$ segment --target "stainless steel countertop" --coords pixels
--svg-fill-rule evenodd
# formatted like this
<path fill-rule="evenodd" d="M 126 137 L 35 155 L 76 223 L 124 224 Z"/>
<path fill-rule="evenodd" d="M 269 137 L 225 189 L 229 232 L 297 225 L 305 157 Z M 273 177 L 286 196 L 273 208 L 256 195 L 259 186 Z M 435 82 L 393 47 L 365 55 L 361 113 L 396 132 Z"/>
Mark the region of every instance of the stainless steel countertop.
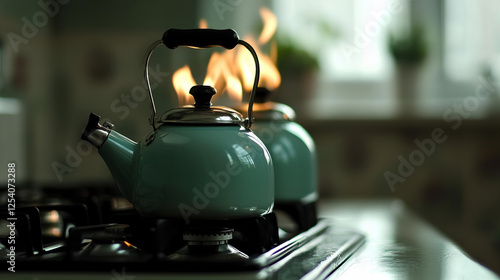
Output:
<path fill-rule="evenodd" d="M 320 202 L 319 211 L 321 216 L 334 219 L 339 226 L 354 229 L 366 235 L 366 243 L 328 279 L 451 279 L 500 279 L 497 275 L 471 259 L 446 237 L 441 234 L 425 221 L 420 218 L 407 208 L 403 202 L 398 200 L 385 200 L 381 201 L 367 200 L 329 200 Z"/>

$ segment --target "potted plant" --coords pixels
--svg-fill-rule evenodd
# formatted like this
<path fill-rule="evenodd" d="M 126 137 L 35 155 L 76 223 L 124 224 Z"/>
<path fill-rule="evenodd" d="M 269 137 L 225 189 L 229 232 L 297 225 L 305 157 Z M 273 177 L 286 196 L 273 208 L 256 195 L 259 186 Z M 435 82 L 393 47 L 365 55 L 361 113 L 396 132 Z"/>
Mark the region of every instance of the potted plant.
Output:
<path fill-rule="evenodd" d="M 427 55 L 427 45 L 425 39 L 425 34 L 424 29 L 420 26 L 413 26 L 409 31 L 400 36 L 395 36 L 394 34 L 390 34 L 389 39 L 389 50 L 395 62 L 396 70 L 396 91 L 399 101 L 400 111 L 403 116 L 414 116 L 416 109 L 416 105 L 418 90 L 418 85 L 421 69 Z"/>
<path fill-rule="evenodd" d="M 318 58 L 296 44 L 288 40 L 278 40 L 277 45 L 277 66 L 282 78 L 281 84 L 273 98 L 275 101 L 285 103 L 293 108 L 296 112 L 299 119 L 303 115 L 306 102 L 311 99 L 316 82 L 316 75 L 319 68 L 319 63 Z"/>

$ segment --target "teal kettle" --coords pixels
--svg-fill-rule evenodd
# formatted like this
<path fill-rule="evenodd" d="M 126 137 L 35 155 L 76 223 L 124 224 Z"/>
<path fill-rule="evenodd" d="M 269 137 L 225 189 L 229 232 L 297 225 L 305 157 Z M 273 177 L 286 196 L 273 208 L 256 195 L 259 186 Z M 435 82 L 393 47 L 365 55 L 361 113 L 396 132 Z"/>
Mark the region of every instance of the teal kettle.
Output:
<path fill-rule="evenodd" d="M 95 146 L 108 167 L 120 190 L 141 214 L 150 216 L 181 219 L 188 223 L 194 220 L 218 220 L 235 219 L 264 216 L 272 211 L 274 200 L 274 171 L 270 154 L 265 145 L 251 130 L 253 102 L 259 78 L 259 63 L 255 51 L 232 30 L 196 29 L 185 30 L 169 29 L 164 33 L 163 38 L 150 46 L 147 53 L 144 74 L 145 83 L 148 90 L 152 114 L 149 120 L 152 130 L 138 143 L 113 130 L 113 125 L 106 122 L 101 125 L 99 116 L 91 113 L 86 127 L 81 136 Z M 230 108 L 212 105 L 211 98 L 217 92 L 213 87 L 206 85 L 193 86 L 190 91 L 195 100 L 194 104 L 171 109 L 158 118 L 149 81 L 148 66 L 151 55 L 158 46 L 164 45 L 171 49 L 183 46 L 196 48 L 221 47 L 231 49 L 239 44 L 245 46 L 253 55 L 256 66 L 256 75 L 248 107 L 248 115 L 246 119 L 240 113 Z"/>
<path fill-rule="evenodd" d="M 317 155 L 314 141 L 307 131 L 295 121 L 295 113 L 293 109 L 285 104 L 273 102 L 269 100 L 271 93 L 267 88 L 259 87 L 256 91 L 255 102 L 253 109 L 254 122 L 252 128 L 254 132 L 265 144 L 271 155 L 273 162 L 275 181 L 275 209 L 285 212 L 295 221 L 299 231 L 306 230 L 315 225 L 317 221 L 316 204 L 318 196 L 317 190 L 318 186 Z M 239 110 L 246 113 L 249 110 L 245 107 Z"/>

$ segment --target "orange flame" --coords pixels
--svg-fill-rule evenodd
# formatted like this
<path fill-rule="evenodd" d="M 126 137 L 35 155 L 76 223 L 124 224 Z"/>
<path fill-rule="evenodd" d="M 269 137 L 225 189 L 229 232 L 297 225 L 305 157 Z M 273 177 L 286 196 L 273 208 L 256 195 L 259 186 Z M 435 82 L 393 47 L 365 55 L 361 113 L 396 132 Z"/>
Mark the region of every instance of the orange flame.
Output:
<path fill-rule="evenodd" d="M 226 90 L 230 98 L 233 100 L 241 101 L 243 96 L 243 92 L 241 84 L 237 77 L 231 74 L 229 74 L 225 77 L 226 81 Z"/>
<path fill-rule="evenodd" d="M 199 22 L 199 28 L 202 29 L 206 29 L 208 28 L 208 24 L 206 20 L 207 19 L 201 19 Z"/>
<path fill-rule="evenodd" d="M 203 85 L 211 85 L 215 87 L 220 92 L 226 91 L 231 99 L 236 100 L 241 100 L 243 95 L 241 84 L 233 70 L 234 66 L 232 65 L 234 53 L 227 51 L 222 53 L 213 53 L 210 59 L 207 69 L 207 73 Z"/>
<path fill-rule="evenodd" d="M 228 72 L 226 59 L 222 57 L 226 55 L 223 53 L 213 53 L 209 61 L 207 68 L 207 73 L 203 83 L 205 85 L 211 85 L 215 87 L 218 87 L 224 82 L 223 79 L 225 72 Z"/>
<path fill-rule="evenodd" d="M 214 52 L 211 57 L 208 64 L 207 71 L 203 84 L 212 86 L 216 88 L 218 93 L 213 99 L 217 98 L 222 93 L 226 92 L 231 99 L 237 101 L 242 101 L 243 94 L 243 90 L 250 91 L 253 85 L 255 73 L 255 64 L 252 56 L 246 49 L 240 47 L 236 51 L 232 50 L 225 51 L 221 53 Z M 260 65 L 260 78 L 259 85 L 272 90 L 276 89 L 281 84 L 281 76 L 275 65 L 276 63 L 276 44 L 271 41 L 271 51 L 269 56 L 262 53 L 261 47 L 270 41 L 276 30 L 277 26 L 277 20 L 274 14 L 268 8 L 261 8 L 260 13 L 263 23 L 263 28 L 258 40 L 250 36 L 246 36 L 245 40 L 254 47 L 259 59 Z M 174 87 L 177 93 L 180 104 L 186 104 L 193 101 L 192 97 L 189 93 L 189 89 L 196 84 L 187 65 L 176 71 L 173 76 Z M 208 28 L 207 20 L 201 19 L 199 25 L 200 28 Z"/>
<path fill-rule="evenodd" d="M 255 47 L 255 50 L 259 59 L 260 67 L 260 72 L 259 86 L 268 88 L 269 90 L 273 90 L 280 86 L 281 81 L 281 77 L 279 72 L 270 56 L 263 54 L 258 47 Z M 252 57 L 250 53 L 242 49 L 238 52 L 236 61 L 240 68 L 244 88 L 246 91 L 250 91 L 253 85 L 255 72 L 255 64 Z M 245 40 L 254 46 L 258 46 L 251 37 L 245 37 Z"/>
<path fill-rule="evenodd" d="M 196 84 L 192 75 L 189 66 L 186 65 L 175 71 L 172 77 L 173 85 L 178 97 L 178 101 L 180 105 L 190 104 L 194 103 L 194 99 L 189 93 L 190 88 Z"/>
<path fill-rule="evenodd" d="M 54 210 L 53 210 L 48 213 L 48 220 L 53 223 L 57 223 L 55 222 L 59 221 L 59 215 L 58 211 Z"/>
<path fill-rule="evenodd" d="M 245 37 L 246 41 L 253 46 L 258 56 L 260 64 L 260 75 L 259 86 L 268 88 L 270 90 L 276 89 L 281 84 L 281 77 L 279 72 L 275 65 L 276 63 L 276 43 L 271 43 L 271 56 L 262 53 L 261 48 L 264 44 L 268 43 L 276 31 L 277 25 L 277 20 L 274 14 L 267 8 L 264 7 L 260 9 L 260 14 L 264 25 L 261 33 L 259 37 L 258 42 L 253 38 L 249 36 Z M 248 52 L 242 50 L 237 53 L 237 63 L 239 66 L 244 88 L 247 92 L 252 88 L 255 70 L 253 59 Z"/>
<path fill-rule="evenodd" d="M 260 14 L 263 21 L 263 29 L 259 37 L 258 41 L 260 45 L 263 45 L 267 43 L 271 39 L 275 32 L 277 28 L 277 19 L 275 15 L 268 9 L 264 7 L 260 9 Z"/>

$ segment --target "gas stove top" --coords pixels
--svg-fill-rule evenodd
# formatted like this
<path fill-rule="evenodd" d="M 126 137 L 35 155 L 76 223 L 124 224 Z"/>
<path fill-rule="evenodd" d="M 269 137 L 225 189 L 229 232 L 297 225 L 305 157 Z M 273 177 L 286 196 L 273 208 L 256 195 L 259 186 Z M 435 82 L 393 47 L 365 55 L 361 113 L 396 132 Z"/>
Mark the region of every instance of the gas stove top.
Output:
<path fill-rule="evenodd" d="M 40 276 L 64 273 L 71 274 L 107 275 L 107 279 L 118 279 L 113 274 L 125 272 L 130 275 L 148 274 L 173 275 L 179 273 L 210 273 L 257 273 L 260 278 L 278 279 L 285 275 L 291 279 L 318 279 L 325 278 L 338 267 L 363 244 L 364 238 L 361 234 L 336 228 L 334 223 L 326 219 L 315 219 L 315 205 L 287 205 L 277 208 L 276 213 L 270 213 L 261 217 L 218 221 L 193 221 L 189 225 L 179 220 L 141 216 L 135 209 L 115 210 L 86 203 L 51 204 L 20 207 L 16 209 L 15 258 L 12 257 L 7 233 L 0 231 L 0 258 L 3 272 L 13 265 L 9 262 L 14 258 L 16 275 L 28 274 Z M 8 223 L 13 219 L 7 216 L 7 211 L 2 211 L 1 223 Z M 295 222 L 286 224 L 285 220 Z"/>

